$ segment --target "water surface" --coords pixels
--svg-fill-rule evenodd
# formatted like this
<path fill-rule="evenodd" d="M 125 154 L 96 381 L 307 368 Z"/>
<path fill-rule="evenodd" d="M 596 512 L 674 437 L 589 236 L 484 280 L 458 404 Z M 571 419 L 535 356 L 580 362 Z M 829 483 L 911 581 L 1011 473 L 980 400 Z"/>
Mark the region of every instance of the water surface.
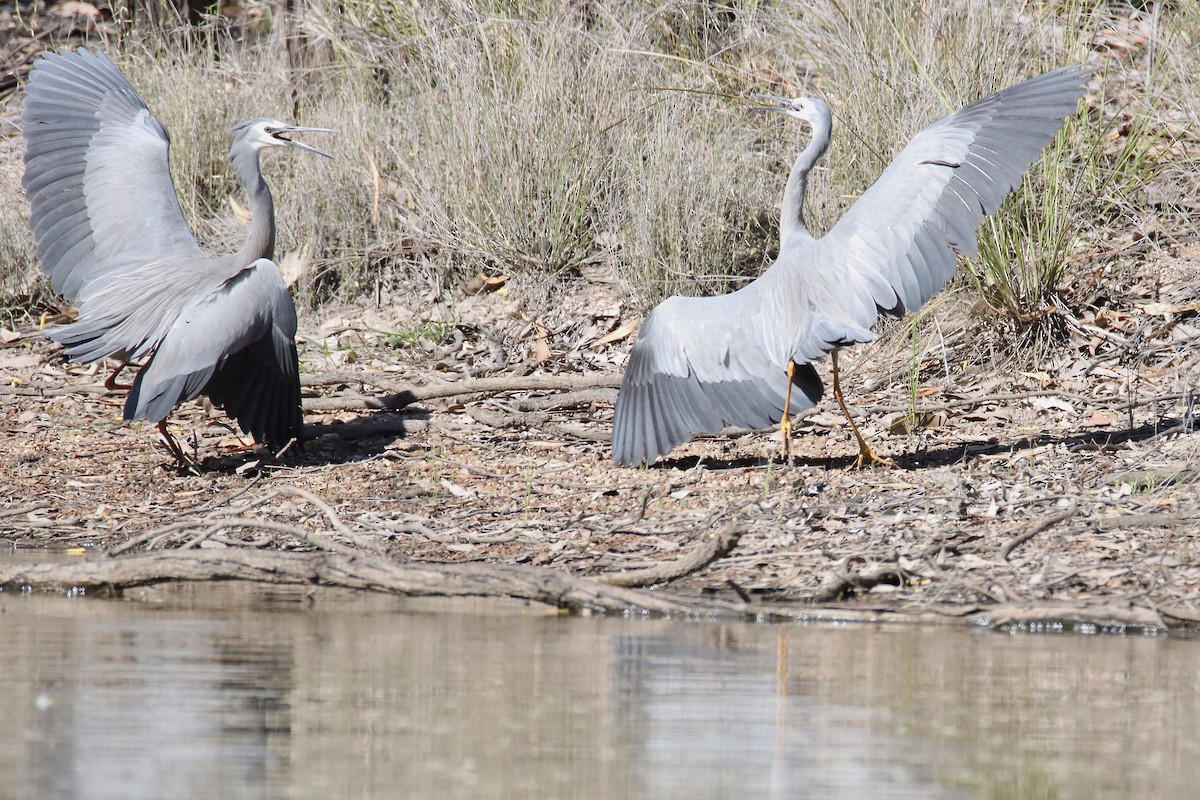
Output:
<path fill-rule="evenodd" d="M 137 602 L 0 593 L 0 720 L 0 798 L 326 797 L 667 798 L 1138 798 L 1195 796 L 1200 782 L 1200 641 L 1162 637 L 1007 635 L 945 628 L 728 624 L 565 617 L 513 604 L 439 604 L 326 592 L 305 593 L 228 585 L 151 591 Z"/>

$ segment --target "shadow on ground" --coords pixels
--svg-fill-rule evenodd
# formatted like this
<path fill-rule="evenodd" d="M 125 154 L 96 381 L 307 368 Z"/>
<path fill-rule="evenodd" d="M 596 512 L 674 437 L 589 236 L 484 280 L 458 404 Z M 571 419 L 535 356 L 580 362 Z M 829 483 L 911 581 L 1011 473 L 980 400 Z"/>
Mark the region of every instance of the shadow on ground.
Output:
<path fill-rule="evenodd" d="M 1013 452 L 1063 444 L 1071 451 L 1107 449 L 1129 443 L 1147 442 L 1172 433 L 1192 432 L 1197 428 L 1194 420 L 1167 417 L 1130 428 L 1063 435 L 1043 434 L 1004 442 L 996 437 L 983 441 L 974 441 L 891 455 L 900 469 L 909 470 L 935 469 L 955 464 L 965 464 L 984 456 L 1004 452 Z M 658 470 L 690 470 L 701 465 L 712 472 L 763 469 L 772 465 L 782 466 L 778 460 L 771 458 L 742 458 L 724 459 L 701 456 L 662 459 L 651 468 Z M 791 466 L 800 466 L 831 470 L 848 470 L 855 466 L 857 454 L 843 456 L 821 457 L 793 457 Z"/>
<path fill-rule="evenodd" d="M 381 454 L 396 441 L 418 431 L 426 430 L 429 425 L 429 413 L 423 409 L 410 408 L 402 412 L 383 412 L 360 416 L 348 420 L 304 424 L 304 445 L 300 448 L 290 448 L 277 457 L 260 447 L 205 458 L 197 464 L 201 472 L 209 474 L 251 474 L 262 466 L 273 464 L 297 467 L 311 467 L 349 463 Z M 171 462 L 182 474 L 189 472 L 187 468 Z"/>

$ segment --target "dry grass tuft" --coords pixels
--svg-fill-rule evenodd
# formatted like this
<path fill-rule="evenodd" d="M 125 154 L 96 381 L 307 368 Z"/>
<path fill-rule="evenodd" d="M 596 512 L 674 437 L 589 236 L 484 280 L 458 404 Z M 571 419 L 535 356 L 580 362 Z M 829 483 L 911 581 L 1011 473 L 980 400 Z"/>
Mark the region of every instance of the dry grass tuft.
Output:
<path fill-rule="evenodd" d="M 125 42 L 117 57 L 150 106 L 174 134 L 173 158 L 183 204 L 202 241 L 217 250 L 235 247 L 242 230 L 227 201 L 237 191 L 220 133 L 242 118 L 267 115 L 338 129 L 336 137 L 311 139 L 338 159 L 269 158 L 265 170 L 277 197 L 281 255 L 303 244 L 310 266 L 297 291 L 308 305 L 353 298 L 382 284 L 418 282 L 441 288 L 478 271 L 572 275 L 597 262 L 614 267 L 646 306 L 672 292 L 723 291 L 734 277 L 756 275 L 773 255 L 778 202 L 787 169 L 805 134 L 787 119 L 760 116 L 742 99 L 754 91 L 818 94 L 828 101 L 837 116 L 833 147 L 810 187 L 809 218 L 817 230 L 827 229 L 917 130 L 963 103 L 1054 66 L 1085 60 L 1099 69 L 1091 119 L 1068 130 L 1019 196 L 983 231 L 985 259 L 972 267 L 976 289 L 1001 318 L 1016 320 L 1053 302 L 1057 292 L 1075 282 L 1113 226 L 1139 219 L 1140 188 L 1171 167 L 1177 150 L 1156 151 L 1165 119 L 1173 131 L 1196 130 L 1195 109 L 1166 97 L 1195 89 L 1198 55 L 1185 44 L 1200 26 L 1188 4 L 1153 13 L 1082 0 L 881 4 L 868 0 L 819 0 L 799 6 L 745 2 L 673 2 L 652 6 L 620 0 L 575 4 L 538 0 L 516 3 L 464 0 L 429 5 L 409 0 L 309 0 L 297 18 L 277 17 L 252 39 L 215 34 L 192 47 L 165 49 Z M 10 294 L 25 283 L 32 246 L 17 202 L 0 208 L 1 287 Z M 1119 95 L 1133 84 L 1142 96 Z"/>

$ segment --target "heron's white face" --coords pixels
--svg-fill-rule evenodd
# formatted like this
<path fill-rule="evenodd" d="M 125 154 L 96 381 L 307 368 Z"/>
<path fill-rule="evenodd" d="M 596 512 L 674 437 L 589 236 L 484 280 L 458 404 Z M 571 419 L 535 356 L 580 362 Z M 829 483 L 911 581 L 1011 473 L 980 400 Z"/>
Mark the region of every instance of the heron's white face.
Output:
<path fill-rule="evenodd" d="M 334 132 L 330 129 L 314 128 L 294 126 L 271 118 L 261 118 L 238 124 L 229 131 L 234 137 L 233 148 L 245 147 L 257 152 L 268 147 L 283 146 L 301 149 L 331 158 L 329 154 L 301 142 L 287 138 L 290 134 L 302 132 Z"/>
<path fill-rule="evenodd" d="M 274 146 L 288 146 L 294 143 L 286 138 L 286 134 L 292 130 L 289 126 L 282 122 L 272 119 L 261 119 L 250 122 L 243 136 L 247 144 L 259 149 Z"/>
<path fill-rule="evenodd" d="M 824 102 L 815 98 L 801 97 L 785 101 L 783 105 L 784 112 L 789 115 L 805 121 L 814 127 L 821 119 L 828 119 L 831 115 L 829 108 Z"/>
<path fill-rule="evenodd" d="M 826 127 L 831 119 L 831 113 L 829 107 L 821 100 L 809 97 L 787 98 L 761 94 L 752 96 L 757 100 L 766 101 L 771 104 L 757 107 L 762 109 L 781 112 L 806 122 L 815 130 Z"/>

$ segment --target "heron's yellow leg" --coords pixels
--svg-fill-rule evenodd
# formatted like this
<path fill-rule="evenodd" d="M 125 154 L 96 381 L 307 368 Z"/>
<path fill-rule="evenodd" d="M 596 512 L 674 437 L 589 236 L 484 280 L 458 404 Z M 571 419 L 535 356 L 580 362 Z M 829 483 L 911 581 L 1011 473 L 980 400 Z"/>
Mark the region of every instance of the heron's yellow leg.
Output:
<path fill-rule="evenodd" d="M 847 420 L 859 446 L 859 454 L 854 466 L 859 469 L 869 463 L 875 463 L 889 467 L 897 467 L 896 463 L 889 459 L 879 456 L 873 452 L 866 442 L 852 418 L 841 391 L 837 358 L 838 350 L 834 349 L 831 353 L 834 397 Z"/>
<path fill-rule="evenodd" d="M 128 362 L 122 361 L 118 366 L 108 377 L 103 384 L 105 389 L 112 391 L 115 390 L 127 390 L 132 388 L 132 384 L 122 384 L 117 382 L 118 375 L 127 367 Z"/>
<path fill-rule="evenodd" d="M 785 393 L 785 400 L 780 425 L 783 463 L 791 464 L 790 441 L 792 426 L 790 415 L 790 398 L 795 367 L 794 361 L 789 361 L 787 368 L 787 385 Z"/>

